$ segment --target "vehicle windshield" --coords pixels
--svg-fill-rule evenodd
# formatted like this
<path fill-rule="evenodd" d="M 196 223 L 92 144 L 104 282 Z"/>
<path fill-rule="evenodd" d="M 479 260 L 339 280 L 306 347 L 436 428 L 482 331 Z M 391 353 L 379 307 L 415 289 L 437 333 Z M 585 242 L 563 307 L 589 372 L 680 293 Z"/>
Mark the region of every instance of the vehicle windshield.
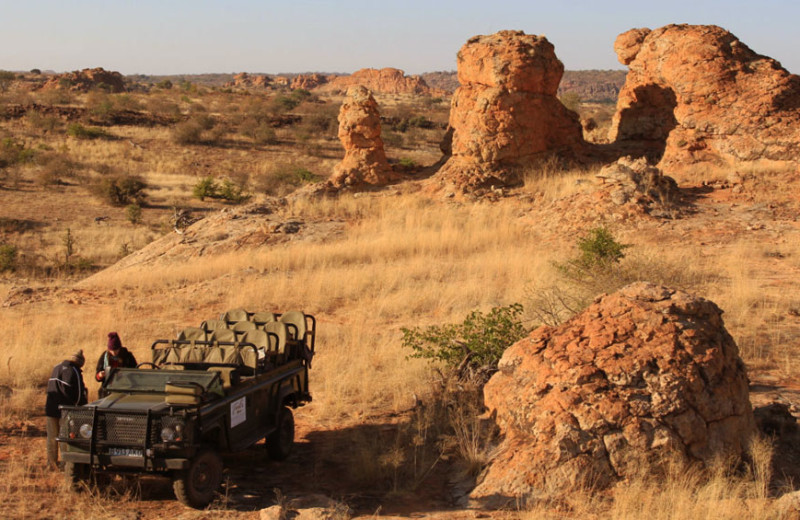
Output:
<path fill-rule="evenodd" d="M 117 369 L 113 373 L 105 388 L 110 391 L 123 392 L 133 391 L 142 392 L 164 392 L 166 383 L 198 383 L 207 392 L 217 374 L 212 372 L 194 371 L 156 370 L 126 369 Z"/>

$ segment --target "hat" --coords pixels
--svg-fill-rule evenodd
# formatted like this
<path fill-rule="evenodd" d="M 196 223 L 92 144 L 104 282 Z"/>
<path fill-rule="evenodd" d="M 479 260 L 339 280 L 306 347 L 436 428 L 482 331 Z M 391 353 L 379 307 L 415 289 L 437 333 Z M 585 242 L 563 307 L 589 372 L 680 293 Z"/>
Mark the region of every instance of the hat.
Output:
<path fill-rule="evenodd" d="M 117 350 L 121 348 L 122 344 L 118 334 L 115 332 L 109 332 L 108 335 L 107 349 L 112 350 Z"/>
<path fill-rule="evenodd" d="M 85 360 L 82 349 L 67 357 L 65 360 L 74 364 L 81 368 L 85 364 Z"/>

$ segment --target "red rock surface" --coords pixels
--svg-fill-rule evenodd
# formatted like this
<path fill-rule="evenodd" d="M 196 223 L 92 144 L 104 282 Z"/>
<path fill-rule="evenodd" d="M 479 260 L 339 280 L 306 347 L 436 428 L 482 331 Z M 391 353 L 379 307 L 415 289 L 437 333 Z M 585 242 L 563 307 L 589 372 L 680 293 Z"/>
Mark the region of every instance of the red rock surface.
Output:
<path fill-rule="evenodd" d="M 486 406 L 493 412 L 505 438 L 471 498 L 481 504 L 498 505 L 506 500 L 523 502 L 547 491 L 565 491 L 575 484 L 591 484 L 599 488 L 657 467 L 673 456 L 688 461 L 708 462 L 719 456 L 742 454 L 755 427 L 748 391 L 748 379 L 736 344 L 724 327 L 720 310 L 713 302 L 660 286 L 640 282 L 598 299 L 585 311 L 558 327 L 541 327 L 505 351 L 497 372 L 485 387 Z"/>
<path fill-rule="evenodd" d="M 331 77 L 316 73 L 309 74 L 300 74 L 294 77 L 291 82 L 291 89 L 300 89 L 309 90 L 314 89 L 328 83 L 328 82 Z"/>
<path fill-rule="evenodd" d="M 763 159 L 797 161 L 800 157 L 800 77 L 789 73 L 775 60 L 757 54 L 724 28 L 708 25 L 670 25 L 654 30 L 634 29 L 620 35 L 615 42 L 615 50 L 621 63 L 630 66 L 627 78 L 619 97 L 610 135 L 611 140 L 663 142 L 664 150 L 659 166 L 670 175 L 679 174 L 682 166 L 698 162 L 721 163 Z"/>
<path fill-rule="evenodd" d="M 567 110 L 555 96 L 564 68 L 556 56 L 553 45 L 543 36 L 527 35 L 520 31 L 502 31 L 492 35 L 472 37 L 458 52 L 458 77 L 461 85 L 453 95 L 449 126 L 453 128 L 452 155 L 437 175 L 445 183 L 454 185 L 464 191 L 471 191 L 493 185 L 512 185 L 520 182 L 519 168 L 547 154 L 561 152 L 571 153 L 583 147 L 582 131 L 577 115 Z"/>
<path fill-rule="evenodd" d="M 265 75 L 256 75 L 252 76 L 245 72 L 243 72 L 234 76 L 233 81 L 226 83 L 225 87 L 249 89 L 249 88 L 262 89 L 269 87 L 272 82 L 271 78 Z"/>
<path fill-rule="evenodd" d="M 393 179 L 394 175 L 386 157 L 381 136 L 381 126 L 377 103 L 369 90 L 362 86 L 350 87 L 340 110 L 338 135 L 345 149 L 345 156 L 340 164 L 335 167 L 330 182 L 334 187 L 358 187 L 366 185 L 383 185 Z"/>
<path fill-rule="evenodd" d="M 388 68 L 376 69 L 366 68 L 357 71 L 348 76 L 338 76 L 329 80 L 329 85 L 331 89 L 346 90 L 351 86 L 361 85 L 374 92 L 389 94 L 409 94 L 446 95 L 442 90 L 431 89 L 421 77 L 416 75 L 406 76 L 404 71 L 396 68 Z"/>
<path fill-rule="evenodd" d="M 67 89 L 75 91 L 85 91 L 105 85 L 109 92 L 119 93 L 125 91 L 124 79 L 120 73 L 115 71 L 107 71 L 102 68 L 95 68 L 93 69 L 85 69 L 62 74 L 58 74 L 51 77 L 42 85 L 42 89 Z"/>

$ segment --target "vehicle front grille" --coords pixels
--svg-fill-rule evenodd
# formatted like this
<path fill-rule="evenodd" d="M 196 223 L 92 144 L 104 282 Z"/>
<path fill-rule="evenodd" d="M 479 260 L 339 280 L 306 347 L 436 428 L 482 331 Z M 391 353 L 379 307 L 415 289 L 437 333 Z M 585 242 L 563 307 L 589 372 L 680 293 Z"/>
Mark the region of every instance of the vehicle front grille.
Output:
<path fill-rule="evenodd" d="M 145 437 L 147 430 L 147 415 L 131 415 L 125 414 L 103 413 L 98 417 L 97 434 L 96 439 L 100 441 L 105 441 L 111 444 L 134 445 L 143 445 L 145 441 Z M 155 423 L 152 431 L 157 430 Z"/>
<path fill-rule="evenodd" d="M 68 419 L 61 421 L 59 435 L 60 437 L 73 439 L 79 437 L 79 430 L 82 425 L 87 424 L 91 426 L 92 422 L 92 409 L 74 409 L 69 411 L 67 415 Z"/>

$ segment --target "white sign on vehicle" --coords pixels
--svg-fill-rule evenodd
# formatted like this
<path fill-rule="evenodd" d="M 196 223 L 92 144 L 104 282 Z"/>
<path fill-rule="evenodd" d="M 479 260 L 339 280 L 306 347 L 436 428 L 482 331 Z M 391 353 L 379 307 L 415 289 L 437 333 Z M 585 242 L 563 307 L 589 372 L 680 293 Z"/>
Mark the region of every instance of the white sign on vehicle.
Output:
<path fill-rule="evenodd" d="M 230 418 L 232 428 L 246 421 L 246 397 L 243 397 L 231 403 Z"/>

